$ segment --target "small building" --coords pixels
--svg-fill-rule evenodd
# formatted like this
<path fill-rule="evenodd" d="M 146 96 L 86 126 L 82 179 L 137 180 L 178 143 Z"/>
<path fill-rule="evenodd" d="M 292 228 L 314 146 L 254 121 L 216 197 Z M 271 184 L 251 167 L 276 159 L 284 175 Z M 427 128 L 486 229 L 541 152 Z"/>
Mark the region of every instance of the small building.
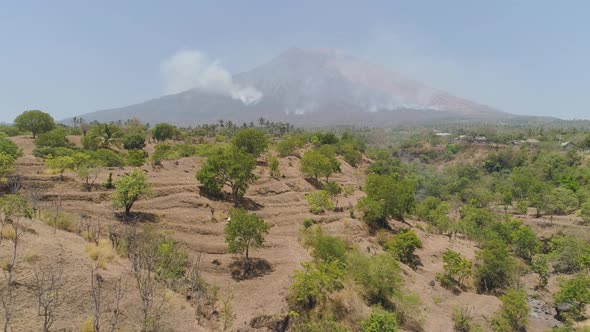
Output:
<path fill-rule="evenodd" d="M 564 151 L 572 149 L 578 149 L 578 147 L 573 143 L 569 141 L 559 144 L 562 151 Z"/>

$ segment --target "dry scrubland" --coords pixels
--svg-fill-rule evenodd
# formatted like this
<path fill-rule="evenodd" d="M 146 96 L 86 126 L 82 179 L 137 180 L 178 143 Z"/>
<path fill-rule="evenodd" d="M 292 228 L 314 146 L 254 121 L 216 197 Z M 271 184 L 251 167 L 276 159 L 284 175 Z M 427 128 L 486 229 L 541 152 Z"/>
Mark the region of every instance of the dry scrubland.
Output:
<path fill-rule="evenodd" d="M 263 157 L 259 158 L 255 172 L 259 178 L 246 190 L 245 201 L 250 210 L 272 225 L 263 247 L 251 250 L 251 257 L 267 260 L 272 268 L 261 276 L 239 281 L 232 278 L 233 264 L 240 259 L 239 255 L 229 253 L 225 243 L 224 228 L 232 204 L 230 199 L 212 200 L 201 194 L 195 176 L 205 159 L 198 157 L 182 158 L 176 161 L 165 161 L 157 168 L 147 165 L 141 166 L 153 188 L 152 196 L 137 201 L 132 210 L 143 215 L 139 222 L 148 224 L 172 238 L 192 257 L 202 254 L 203 276 L 207 284 L 219 286 L 219 300 L 212 315 L 197 324 L 191 304 L 182 292 L 168 291 L 164 326 L 175 331 L 215 331 L 223 329 L 223 300 L 232 295 L 231 331 L 268 330 L 263 322 L 286 317 L 290 311 L 287 299 L 294 271 L 300 269 L 302 263 L 312 261 L 309 251 L 302 243 L 303 220 L 313 218 L 323 229 L 324 233 L 341 237 L 351 247 L 356 247 L 368 255 L 383 252 L 378 240 L 382 233 L 370 233 L 366 224 L 357 215 L 353 218 L 347 207 L 355 205 L 364 194 L 359 188 L 363 187 L 370 160 L 365 158 L 356 169 L 341 160 L 341 171 L 330 178 L 340 185 L 356 188 L 350 196 L 338 198 L 338 205 L 345 208 L 339 212 L 329 211 L 317 216 L 311 213 L 304 194 L 317 190 L 300 172 L 300 159 L 295 156 L 280 158 L 281 177 L 277 179 L 271 177 Z M 90 268 L 95 262 L 90 258 L 91 244 L 78 234 L 52 228 L 38 220 L 24 222 L 31 229 L 24 235 L 18 254 L 20 262 L 16 271 L 18 302 L 14 312 L 13 331 L 39 331 L 41 322 L 37 315 L 36 301 L 29 289 L 34 277 L 34 267 L 63 266 L 64 304 L 58 308 L 53 330 L 77 331 L 92 314 Z M 478 248 L 475 242 L 458 235 L 452 237 L 426 232 L 427 224 L 410 217 L 403 221 L 391 221 L 392 230 L 412 227 L 424 245 L 415 252 L 422 264 L 415 270 L 401 263 L 403 282 L 402 292 L 417 294 L 421 301 L 412 317 L 421 327 L 404 326 L 401 330 L 453 331 L 453 308 L 465 308 L 475 321 L 488 330 L 491 318 L 502 303 L 496 296 L 477 294 L 473 285 L 468 284 L 465 291 L 454 292 L 442 287 L 435 276 L 443 270 L 442 255 L 448 247 L 470 259 L 475 259 Z M 12 138 L 25 153 L 17 162 L 17 172 L 24 177 L 22 194 L 26 195 L 42 187 L 41 211 L 53 212 L 56 197 L 60 197 L 63 212 L 73 215 L 75 223 L 83 216 L 104 225 L 126 223 L 115 217 L 110 191 L 97 186 L 90 192 L 85 191 L 79 178 L 73 173 L 66 171 L 64 180 L 46 171 L 43 161 L 32 156 L 34 146 L 32 138 L 20 136 Z M 108 285 L 121 276 L 125 291 L 121 304 L 120 331 L 138 331 L 141 327 L 141 315 L 136 287 L 127 258 L 111 253 L 105 253 L 111 256 L 98 272 Z M 522 287 L 531 295 L 536 294 L 529 317 L 528 331 L 546 331 L 558 323 L 553 318 L 551 293 L 557 289 L 558 276 L 551 276 L 546 291 L 535 291 L 537 276 L 530 272 L 521 278 Z M 576 216 L 533 218 L 534 211 L 530 210 L 528 215 L 514 215 L 534 229 L 540 238 L 561 232 L 578 236 L 589 236 L 588 226 L 580 225 Z M 329 296 L 338 300 L 349 319 L 364 319 L 372 309 L 358 296 L 359 286 L 350 285 Z M 114 179 L 130 172 L 132 167 L 102 169 L 96 183 L 103 183 L 111 171 Z M 463 159 L 450 162 L 459 164 L 477 159 L 488 147 L 477 147 Z M 0 257 L 4 262 L 9 254 L 4 246 Z M 70 140 L 79 144 L 79 137 L 73 136 Z M 503 211 L 498 205 L 497 212 L 502 215 Z M 589 322 L 575 323 L 582 327 Z M 149 145 L 146 150 L 153 151 L 153 146 Z"/>

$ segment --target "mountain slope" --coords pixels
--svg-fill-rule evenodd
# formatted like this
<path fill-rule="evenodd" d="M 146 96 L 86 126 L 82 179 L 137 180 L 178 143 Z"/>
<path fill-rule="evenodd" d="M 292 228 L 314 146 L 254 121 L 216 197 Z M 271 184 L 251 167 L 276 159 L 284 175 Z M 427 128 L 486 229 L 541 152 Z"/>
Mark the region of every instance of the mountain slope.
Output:
<path fill-rule="evenodd" d="M 407 121 L 423 121 L 447 118 L 504 118 L 510 115 L 405 78 L 395 73 L 334 51 L 310 51 L 298 49 L 290 49 L 269 62 L 249 71 L 233 76 L 236 85 L 253 87 L 262 93 L 262 97 L 255 102 L 245 103 L 230 96 L 195 89 L 154 99 L 134 105 L 82 115 L 85 119 L 102 121 L 123 120 L 135 117 L 149 123 L 166 122 L 185 125 L 214 121 L 222 118 L 234 121 L 253 121 L 262 116 L 275 121 L 287 121 L 300 125 L 357 124 L 378 124 L 382 125 Z"/>

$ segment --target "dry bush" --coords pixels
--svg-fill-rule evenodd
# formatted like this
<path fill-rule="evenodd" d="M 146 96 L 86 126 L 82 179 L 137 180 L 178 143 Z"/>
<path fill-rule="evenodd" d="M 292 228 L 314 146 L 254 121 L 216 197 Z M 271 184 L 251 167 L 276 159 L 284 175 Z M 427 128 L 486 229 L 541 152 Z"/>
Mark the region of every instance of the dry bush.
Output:
<path fill-rule="evenodd" d="M 86 244 L 85 250 L 88 254 L 91 259 L 97 262 L 98 266 L 102 269 L 106 268 L 108 263 L 112 261 L 116 256 L 116 252 L 112 247 L 110 241 L 106 240 L 107 239 L 103 239 L 99 241 L 98 245 L 92 243 Z"/>

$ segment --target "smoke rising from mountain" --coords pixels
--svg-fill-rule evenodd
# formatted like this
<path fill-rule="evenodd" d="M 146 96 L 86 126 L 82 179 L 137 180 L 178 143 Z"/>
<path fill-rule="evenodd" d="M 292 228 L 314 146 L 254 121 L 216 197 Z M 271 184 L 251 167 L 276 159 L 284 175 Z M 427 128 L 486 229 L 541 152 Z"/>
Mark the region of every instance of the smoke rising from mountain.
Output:
<path fill-rule="evenodd" d="M 200 90 L 229 96 L 232 98 L 240 100 L 247 105 L 257 103 L 262 97 L 262 93 L 254 87 L 250 86 L 244 86 L 234 83 L 231 75 L 228 70 L 221 66 L 218 61 L 212 61 L 203 53 L 197 50 L 181 50 L 176 53 L 162 62 L 160 68 L 162 76 L 164 81 L 166 94 L 173 94 L 192 89 L 196 89 Z"/>

